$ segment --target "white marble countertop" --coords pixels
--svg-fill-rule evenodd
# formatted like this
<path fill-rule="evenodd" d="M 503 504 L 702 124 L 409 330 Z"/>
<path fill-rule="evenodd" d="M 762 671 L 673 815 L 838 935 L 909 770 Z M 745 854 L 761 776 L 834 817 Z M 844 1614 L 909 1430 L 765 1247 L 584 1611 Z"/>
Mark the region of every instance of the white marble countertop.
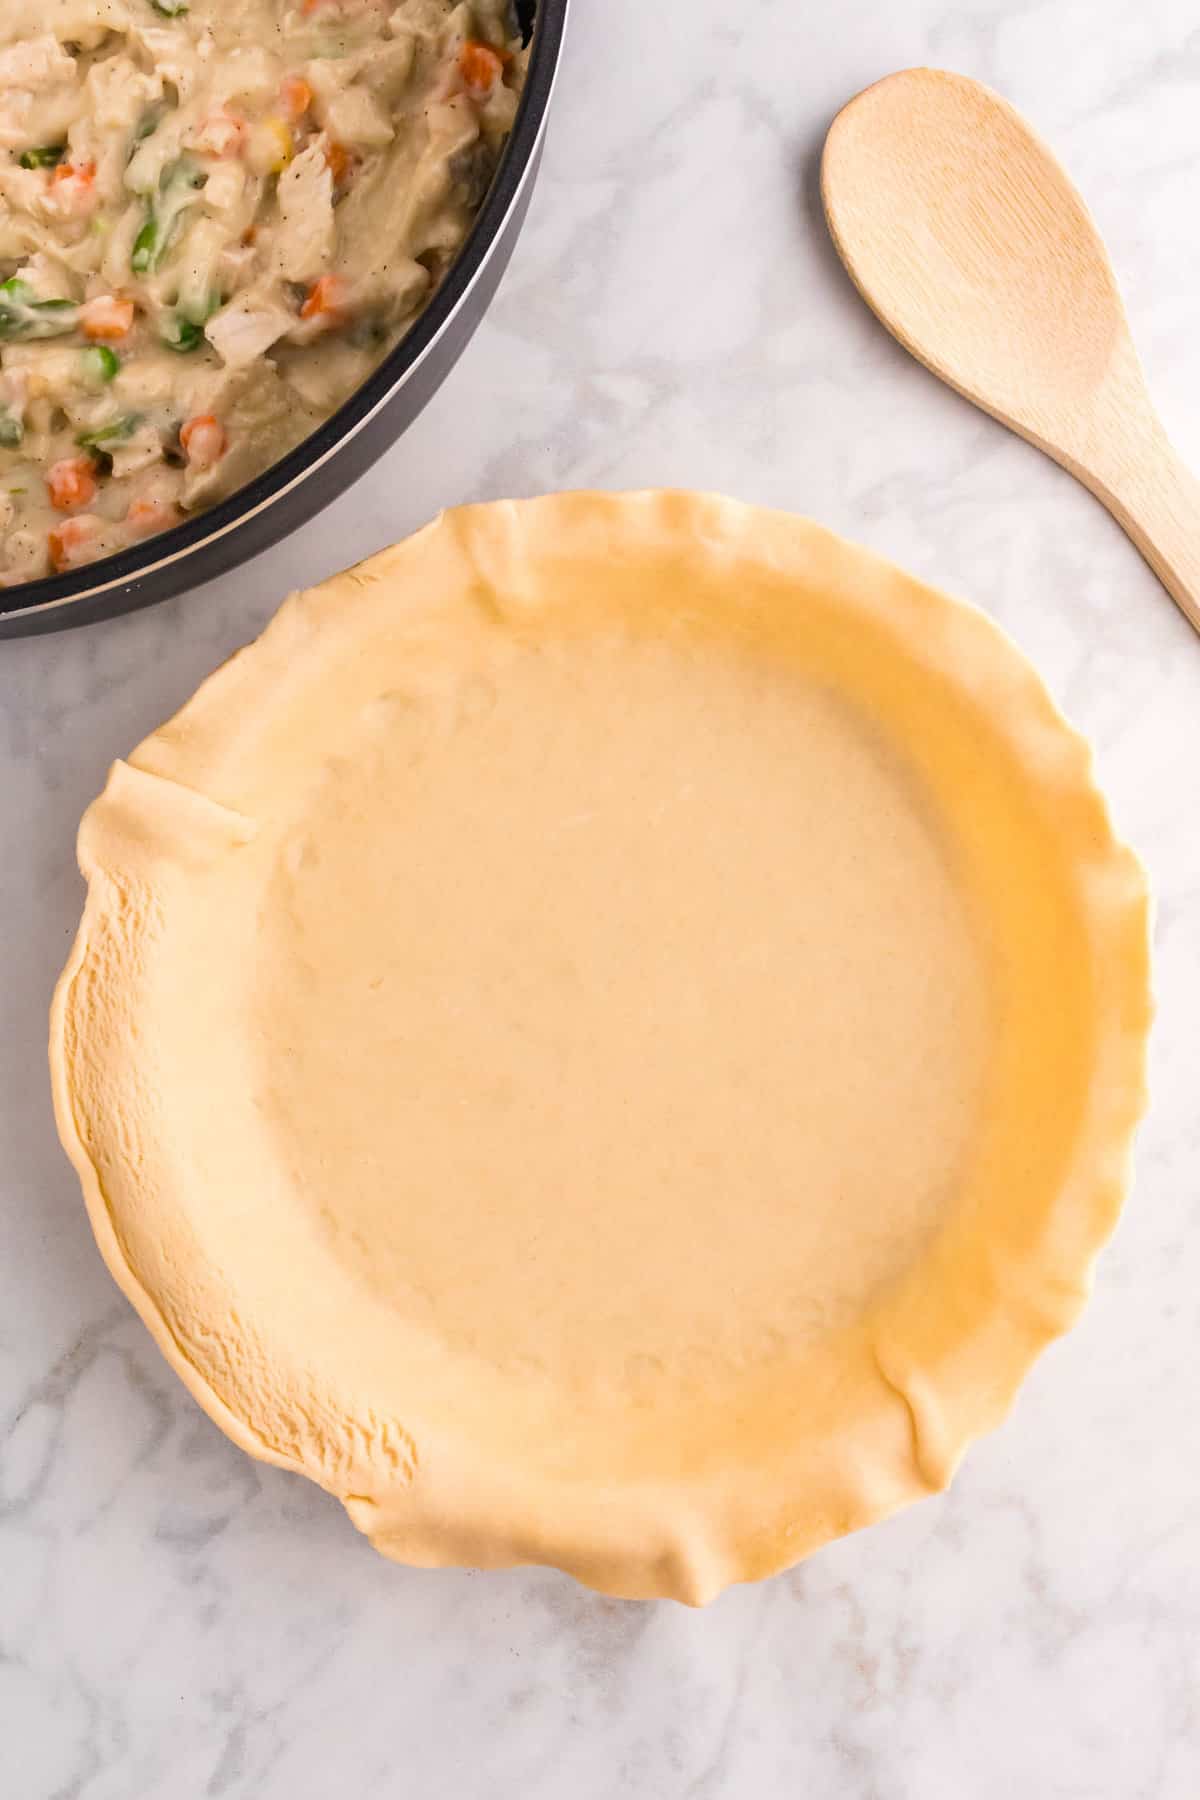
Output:
<path fill-rule="evenodd" d="M 524 239 L 488 322 L 423 419 L 357 487 L 294 539 L 223 581 L 147 613 L 66 635 L 0 644 L 0 1058 L 0 1791 L 7 1800 L 309 1800 L 411 1795 L 427 1800 L 842 1797 L 864 1800 L 1193 1800 L 1200 1791 L 1200 1251 L 1196 1028 L 1200 990 L 1200 645 L 1113 525 L 1068 477 L 942 389 L 896 349 L 849 290 L 820 223 L 814 157 L 838 104 L 881 73 L 923 60 L 972 72 L 1006 91 L 1060 150 L 1093 204 L 1116 260 L 1150 376 L 1179 445 L 1200 464 L 1200 33 L 1182 0 L 843 0 L 825 8 L 784 0 L 578 0 L 543 175 Z M 808 512 L 986 607 L 1035 659 L 1070 716 L 1094 738 L 1119 825 L 1147 860 L 1158 899 L 1154 1108 L 1139 1142 L 1136 1185 L 1083 1324 L 1039 1363 L 1006 1427 L 976 1448 L 950 1495 L 822 1552 L 790 1576 L 728 1594 L 706 1612 L 604 1601 L 550 1572 L 419 1574 L 376 1560 L 330 1499 L 236 1452 L 183 1393 L 103 1270 L 53 1129 L 44 1070 L 45 1006 L 78 914 L 73 828 L 111 761 L 172 710 L 215 663 L 256 631 L 285 592 L 406 532 L 447 502 L 572 485 L 696 484 Z"/>

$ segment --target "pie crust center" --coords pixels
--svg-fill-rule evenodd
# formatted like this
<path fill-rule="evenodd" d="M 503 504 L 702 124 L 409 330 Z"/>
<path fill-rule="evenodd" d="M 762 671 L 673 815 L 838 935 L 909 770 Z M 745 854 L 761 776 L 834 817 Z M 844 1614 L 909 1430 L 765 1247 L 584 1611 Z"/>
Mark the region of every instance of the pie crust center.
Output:
<path fill-rule="evenodd" d="M 845 1323 L 919 1254 L 957 1182 L 978 1109 L 984 1061 L 986 983 L 947 841 L 919 780 L 853 705 L 779 661 L 711 638 L 663 640 L 630 632 L 475 643 L 462 667 L 387 694 L 360 713 L 323 766 L 268 891 L 249 1029 L 258 1048 L 256 1101 L 290 1166 L 287 1202 L 310 1210 L 330 1249 L 357 1281 L 441 1341 L 505 1368 L 587 1388 L 646 1388 L 707 1366 L 744 1367 Z"/>

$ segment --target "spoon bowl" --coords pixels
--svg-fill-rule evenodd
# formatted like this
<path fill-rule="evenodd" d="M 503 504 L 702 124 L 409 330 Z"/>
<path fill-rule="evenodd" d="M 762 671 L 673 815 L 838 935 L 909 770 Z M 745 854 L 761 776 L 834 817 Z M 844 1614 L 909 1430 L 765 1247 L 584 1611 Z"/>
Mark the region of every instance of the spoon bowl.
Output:
<path fill-rule="evenodd" d="M 892 334 L 942 380 L 1050 455 L 1086 485 L 1119 520 L 1193 625 L 1200 631 L 1200 486 L 1172 449 L 1148 395 L 1113 270 L 1096 226 L 1064 169 L 1008 102 L 969 77 L 919 68 L 891 76 L 858 96 L 835 119 L 824 149 L 821 190 L 835 246 L 861 293 Z"/>

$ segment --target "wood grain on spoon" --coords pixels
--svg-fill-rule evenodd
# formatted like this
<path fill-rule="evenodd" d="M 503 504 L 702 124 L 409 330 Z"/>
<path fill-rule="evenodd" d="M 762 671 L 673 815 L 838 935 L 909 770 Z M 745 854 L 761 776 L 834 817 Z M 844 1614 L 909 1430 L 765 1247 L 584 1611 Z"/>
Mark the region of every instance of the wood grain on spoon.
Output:
<path fill-rule="evenodd" d="M 1194 627 L 1200 632 L 1200 485 L 1173 450 L 1149 397 L 1109 259 L 1094 223 L 1065 171 L 1010 104 L 977 82 L 951 73 L 920 68 L 893 75 L 857 97 L 837 117 L 825 143 L 822 176 L 825 209 L 836 247 L 864 298 L 903 345 L 944 381 L 1056 459 L 1099 498 L 1129 535 Z"/>

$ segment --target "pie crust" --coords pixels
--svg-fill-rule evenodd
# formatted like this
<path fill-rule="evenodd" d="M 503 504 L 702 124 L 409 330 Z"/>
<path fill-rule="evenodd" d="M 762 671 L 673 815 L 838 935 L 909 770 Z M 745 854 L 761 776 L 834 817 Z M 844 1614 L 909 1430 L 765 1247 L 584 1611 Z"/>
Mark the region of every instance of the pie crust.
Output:
<path fill-rule="evenodd" d="M 270 626 L 114 770 L 79 831 L 88 902 L 52 1011 L 51 1064 L 58 1123 L 108 1266 L 199 1403 L 246 1452 L 318 1481 L 385 1555 L 419 1565 L 552 1563 L 607 1593 L 704 1601 L 946 1485 L 970 1439 L 999 1423 L 1038 1351 L 1076 1319 L 1124 1195 L 1149 1023 L 1148 903 L 1140 865 L 1114 838 L 1089 758 L 1022 657 L 987 619 L 809 523 L 707 495 L 568 495 L 463 508 L 325 585 L 291 596 Z"/>

